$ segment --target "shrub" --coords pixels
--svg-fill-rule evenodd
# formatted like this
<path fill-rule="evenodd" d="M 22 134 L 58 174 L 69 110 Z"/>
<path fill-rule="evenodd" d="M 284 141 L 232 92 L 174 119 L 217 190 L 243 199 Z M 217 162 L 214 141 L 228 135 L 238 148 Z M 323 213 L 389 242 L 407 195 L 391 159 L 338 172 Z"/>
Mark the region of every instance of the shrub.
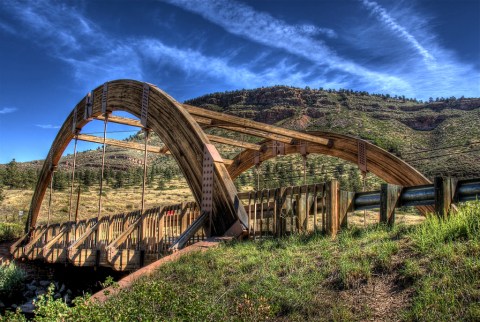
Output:
<path fill-rule="evenodd" d="M 0 242 L 13 240 L 16 239 L 20 238 L 23 232 L 23 228 L 21 224 L 15 223 L 0 223 Z"/>
<path fill-rule="evenodd" d="M 8 264 L 0 264 L 0 298 L 7 299 L 13 299 L 20 295 L 24 285 L 24 281 L 26 277 L 26 273 L 22 269 L 18 267 L 12 262 Z"/>

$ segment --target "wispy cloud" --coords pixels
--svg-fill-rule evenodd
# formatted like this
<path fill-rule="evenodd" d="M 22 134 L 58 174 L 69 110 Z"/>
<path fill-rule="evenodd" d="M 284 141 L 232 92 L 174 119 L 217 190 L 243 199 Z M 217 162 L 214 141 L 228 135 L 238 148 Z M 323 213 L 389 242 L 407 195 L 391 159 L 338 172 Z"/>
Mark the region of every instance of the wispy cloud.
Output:
<path fill-rule="evenodd" d="M 0 8 L 21 25 L 6 25 L 10 31 L 21 30 L 18 35 L 36 43 L 51 55 L 69 65 L 81 91 L 86 91 L 103 82 L 117 78 L 152 79 L 160 83 L 165 82 L 160 75 L 166 75 L 168 69 L 173 68 L 184 72 L 176 75 L 176 81 L 190 83 L 193 78 L 202 83 L 206 78 L 215 80 L 220 90 L 227 83 L 237 87 L 253 87 L 280 84 L 337 88 L 341 87 L 378 92 L 390 93 L 422 98 L 457 95 L 474 96 L 479 94 L 480 76 L 475 68 L 458 60 L 453 52 L 447 50 L 435 43 L 435 39 L 426 28 L 414 23 L 424 18 L 411 9 L 401 7 L 402 19 L 398 17 L 398 12 L 389 12 L 378 3 L 370 0 L 359 0 L 358 10 L 369 11 L 374 18 L 368 20 L 361 30 L 347 24 L 340 32 L 327 27 L 304 23 L 292 24 L 234 0 L 164 0 L 169 3 L 200 16 L 208 21 L 221 27 L 230 37 L 241 38 L 260 45 L 263 49 L 247 54 L 229 48 L 216 54 L 206 54 L 202 46 L 189 47 L 189 42 L 182 42 L 182 47 L 160 37 L 124 36 L 120 37 L 110 34 L 84 15 L 82 10 L 71 3 L 59 4 L 44 0 L 21 3 L 10 1 L 0 1 Z M 361 59 L 344 50 L 341 55 L 331 47 L 332 41 L 353 49 L 361 43 L 367 58 Z M 397 35 L 396 44 L 390 39 L 379 39 L 371 35 L 379 30 Z M 156 73 L 164 66 L 162 74 Z M 411 26 L 418 26 L 415 30 L 411 31 Z M 354 36 L 346 37 L 349 32 Z"/>
<path fill-rule="evenodd" d="M 61 127 L 57 125 L 47 124 L 35 124 L 35 126 L 36 126 L 43 129 L 58 129 Z"/>
<path fill-rule="evenodd" d="M 344 44 L 352 48 L 358 47 L 357 43 L 373 44 L 374 48 L 364 47 L 365 51 L 371 50 L 371 54 L 362 61 L 356 56 L 341 56 L 327 44 L 327 39 L 319 39 L 318 33 L 314 35 L 310 30 L 316 30 L 290 24 L 267 13 L 257 11 L 249 6 L 234 0 L 164 0 L 164 1 L 201 16 L 205 19 L 221 27 L 229 33 L 263 45 L 281 50 L 312 62 L 317 66 L 328 71 L 329 75 L 334 75 L 349 87 L 376 92 L 392 93 L 425 99 L 431 96 L 447 96 L 454 95 L 479 96 L 480 74 L 473 66 L 459 61 L 452 51 L 443 48 L 435 42 L 436 37 L 429 32 L 427 25 L 417 23 L 426 19 L 400 2 L 402 17 L 401 21 L 377 3 L 369 0 L 360 0 L 363 6 L 377 17 L 378 24 L 370 20 L 367 28 L 378 32 L 379 27 L 388 30 L 404 41 L 405 46 L 397 41 L 379 39 L 376 34 L 361 35 L 354 25 L 346 24 L 342 34 L 337 36 L 351 42 Z M 416 26 L 415 34 L 406 26 Z M 378 62 L 370 60 L 377 56 Z M 353 36 L 345 37 L 350 31 Z"/>
<path fill-rule="evenodd" d="M 423 46 L 419 42 L 407 29 L 399 24 L 392 16 L 387 13 L 387 11 L 376 2 L 367 0 L 362 0 L 362 4 L 372 12 L 373 14 L 377 15 L 378 19 L 393 32 L 400 38 L 406 41 L 414 47 L 425 60 L 429 63 L 435 60 L 431 53 Z"/>
<path fill-rule="evenodd" d="M 307 32 L 297 25 L 291 25 L 266 13 L 257 11 L 247 5 L 231 0 L 214 0 L 210 1 L 196 0 L 167 0 L 165 1 L 200 15 L 206 19 L 220 26 L 229 32 L 267 46 L 280 49 L 308 60 L 319 66 L 356 76 L 371 87 L 381 91 L 412 92 L 409 84 L 400 78 L 371 70 L 351 60 L 341 57 L 323 41 L 313 37 L 311 32 Z"/>
<path fill-rule="evenodd" d="M 4 108 L 0 108 L 0 114 L 7 114 L 12 113 L 18 110 L 16 109 L 18 108 L 12 107 L 2 107 Z"/>
<path fill-rule="evenodd" d="M 38 45 L 48 49 L 49 54 L 69 64 L 77 81 L 83 84 L 82 90 L 86 90 L 102 82 L 119 78 L 132 78 L 141 79 L 143 75 L 137 53 L 132 46 L 111 38 L 92 21 L 86 18 L 78 8 L 69 4 L 60 4 L 42 0 L 25 3 L 11 1 L 0 4 L 11 13 L 13 17 L 23 23 L 24 29 L 22 36 L 35 41 Z"/>
<path fill-rule="evenodd" d="M 88 83 L 93 80 L 98 83 L 114 79 L 123 78 L 144 79 L 146 66 L 154 64 L 157 68 L 161 65 L 172 66 L 181 70 L 188 76 L 202 75 L 201 78 L 208 77 L 240 87 L 250 87 L 283 84 L 298 86 L 312 85 L 324 86 L 328 83 L 335 87 L 343 82 L 339 79 L 326 79 L 319 75 L 313 77 L 312 70 L 306 71 L 299 70 L 294 62 L 289 62 L 285 59 L 281 59 L 274 64 L 258 68 L 258 62 L 266 60 L 264 53 L 259 53 L 247 63 L 240 64 L 230 62 L 237 52 L 217 57 L 206 55 L 197 49 L 169 45 L 157 38 L 145 38 L 141 37 L 118 39 L 107 34 L 93 22 L 86 18 L 74 7 L 56 6 L 44 0 L 40 4 L 32 3 L 28 7 L 13 3 L 7 7 L 29 28 L 29 37 L 36 39 L 40 46 L 48 46 L 54 56 L 70 65 L 78 82 L 83 82 L 87 90 L 94 84 Z M 321 28 L 308 24 L 302 24 L 291 27 L 286 27 L 291 35 L 298 34 L 309 36 L 337 37 L 336 32 L 328 28 Z"/>
<path fill-rule="evenodd" d="M 162 64 L 173 65 L 180 69 L 189 75 L 200 74 L 204 77 L 207 76 L 217 78 L 231 84 L 235 84 L 240 87 L 248 87 L 263 86 L 277 84 L 282 80 L 284 84 L 289 84 L 299 86 L 303 86 L 307 84 L 305 79 L 312 75 L 308 72 L 302 72 L 297 70 L 295 64 L 288 64 L 283 60 L 274 65 L 260 71 L 254 73 L 248 66 L 235 66 L 229 63 L 229 57 L 215 57 L 207 56 L 198 51 L 190 49 L 181 49 L 176 47 L 168 46 L 156 39 L 145 39 L 138 42 L 138 46 L 143 48 L 142 54 L 144 57 L 158 65 Z M 326 80 L 319 80 L 319 82 Z"/>
<path fill-rule="evenodd" d="M 429 26 L 433 24 L 432 18 L 421 13 L 413 7 L 407 6 L 404 2 L 400 2 L 392 9 L 388 11 L 377 2 L 366 0 L 360 0 L 364 7 L 368 9 L 377 19 L 380 25 L 371 23 L 371 30 L 364 33 L 360 30 L 363 26 L 356 28 L 356 38 L 366 46 L 376 46 L 371 50 L 381 55 L 382 53 L 391 60 L 382 67 L 387 73 L 396 75 L 409 82 L 415 90 L 414 95 L 419 98 L 425 99 L 429 97 L 480 96 L 480 72 L 473 66 L 460 60 L 453 51 L 444 47 L 438 43 L 438 37 L 431 31 Z M 385 37 L 376 43 L 372 41 L 381 29 L 393 33 L 397 38 Z M 405 46 L 398 42 L 402 40 Z"/>

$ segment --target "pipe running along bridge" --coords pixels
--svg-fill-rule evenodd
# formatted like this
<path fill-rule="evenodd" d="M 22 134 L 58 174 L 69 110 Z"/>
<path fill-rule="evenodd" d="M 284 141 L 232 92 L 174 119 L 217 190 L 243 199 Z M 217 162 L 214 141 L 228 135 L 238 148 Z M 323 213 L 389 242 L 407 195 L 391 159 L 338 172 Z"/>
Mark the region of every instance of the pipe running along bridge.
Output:
<path fill-rule="evenodd" d="M 261 123 L 180 103 L 154 85 L 132 80 L 117 80 L 108 82 L 88 93 L 73 109 L 58 132 L 42 168 L 32 199 L 26 227 L 26 234 L 12 246 L 11 251 L 16 258 L 41 259 L 51 262 L 69 262 L 79 266 L 109 266 L 119 270 L 133 270 L 156 260 L 167 253 L 211 236 L 252 237 L 277 236 L 293 232 L 321 229 L 333 235 L 346 222 L 346 212 L 364 207 L 384 205 L 387 222 L 392 220 L 392 202 L 400 198 L 400 187 L 433 187 L 428 179 L 411 166 L 392 154 L 366 141 L 346 135 L 323 132 L 300 132 Z M 288 154 L 320 154 L 332 156 L 357 164 L 362 172 L 370 172 L 389 183 L 386 201 L 384 197 L 340 192 L 336 181 L 295 187 L 289 187 L 239 194 L 232 180 L 247 170 L 269 159 Z M 106 145 L 119 146 L 144 151 L 144 173 L 141 209 L 120 215 L 106 215 L 102 210 L 102 192 Z M 148 153 L 168 153 L 176 160 L 192 192 L 195 202 L 145 209 L 144 195 Z M 78 139 L 103 144 L 102 172 L 97 216 L 88 220 L 73 218 L 73 194 L 75 178 L 76 149 Z M 52 182 L 56 167 L 65 149 L 72 140 L 76 141 L 71 178 L 69 215 L 62 224 L 37 225 L 42 202 Z M 137 126 L 145 131 L 145 144 L 106 139 L 107 122 Z M 263 139 L 257 144 L 205 133 L 209 128 L 218 128 L 228 132 L 236 132 Z M 93 119 L 104 121 L 104 137 L 97 137 L 80 133 L 82 128 Z M 230 161 L 221 157 L 213 143 L 224 144 L 242 148 L 241 152 Z M 432 209 L 431 192 L 426 201 L 411 203 L 424 212 Z M 148 140 L 151 130 L 165 143 L 163 147 L 149 145 Z M 116 111 L 127 112 L 140 120 L 111 115 Z"/>

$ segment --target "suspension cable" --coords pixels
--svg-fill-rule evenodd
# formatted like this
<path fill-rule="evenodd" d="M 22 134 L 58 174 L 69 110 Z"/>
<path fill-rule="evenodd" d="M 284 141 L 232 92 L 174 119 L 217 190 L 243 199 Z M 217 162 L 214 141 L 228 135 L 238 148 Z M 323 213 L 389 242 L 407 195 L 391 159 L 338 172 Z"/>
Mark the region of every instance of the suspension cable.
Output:
<path fill-rule="evenodd" d="M 108 113 L 105 113 L 104 125 L 103 138 L 102 160 L 101 174 L 100 181 L 100 187 L 99 198 L 98 207 L 97 222 L 99 221 L 101 214 L 102 201 L 103 185 L 104 172 L 105 162 L 106 142 L 106 136 L 108 117 Z"/>
<path fill-rule="evenodd" d="M 145 191 L 147 172 L 147 163 L 148 151 L 147 149 L 150 132 L 150 130 L 148 129 L 144 129 L 145 133 L 145 142 L 144 155 L 143 174 L 142 191 L 142 195 L 141 214 L 143 215 L 145 207 Z"/>
<path fill-rule="evenodd" d="M 73 206 L 73 193 L 74 189 L 75 173 L 76 167 L 77 149 L 78 135 L 78 131 L 75 132 L 74 152 L 73 161 L 73 165 L 71 177 L 71 187 L 70 191 L 69 208 L 69 215 L 68 219 L 70 223 L 71 221 Z"/>
<path fill-rule="evenodd" d="M 54 173 L 54 169 L 53 166 L 51 170 L 50 183 L 49 200 L 47 218 L 47 227 L 49 226 L 52 209 L 52 201 L 53 187 Z"/>

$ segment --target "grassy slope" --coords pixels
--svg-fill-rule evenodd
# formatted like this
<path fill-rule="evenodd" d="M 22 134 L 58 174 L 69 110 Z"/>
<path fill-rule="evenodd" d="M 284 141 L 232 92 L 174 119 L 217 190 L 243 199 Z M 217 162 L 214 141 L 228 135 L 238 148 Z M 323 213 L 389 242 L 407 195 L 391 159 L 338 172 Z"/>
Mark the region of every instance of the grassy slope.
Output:
<path fill-rule="evenodd" d="M 140 281 L 133 287 L 105 303 L 87 307 L 81 298 L 74 309 L 67 308 L 59 301 L 43 301 L 37 319 L 54 320 L 61 316 L 66 320 L 78 321 L 185 320 L 302 320 L 419 320 L 423 321 L 452 320 L 480 320 L 480 202 L 462 206 L 459 213 L 444 222 L 431 217 L 418 226 L 407 227 L 399 225 L 392 229 L 380 226 L 373 226 L 368 229 L 351 229 L 344 231 L 334 240 L 321 235 L 295 236 L 286 239 L 228 244 L 220 248 L 184 257 L 180 261 L 166 265 L 152 277 Z"/>

